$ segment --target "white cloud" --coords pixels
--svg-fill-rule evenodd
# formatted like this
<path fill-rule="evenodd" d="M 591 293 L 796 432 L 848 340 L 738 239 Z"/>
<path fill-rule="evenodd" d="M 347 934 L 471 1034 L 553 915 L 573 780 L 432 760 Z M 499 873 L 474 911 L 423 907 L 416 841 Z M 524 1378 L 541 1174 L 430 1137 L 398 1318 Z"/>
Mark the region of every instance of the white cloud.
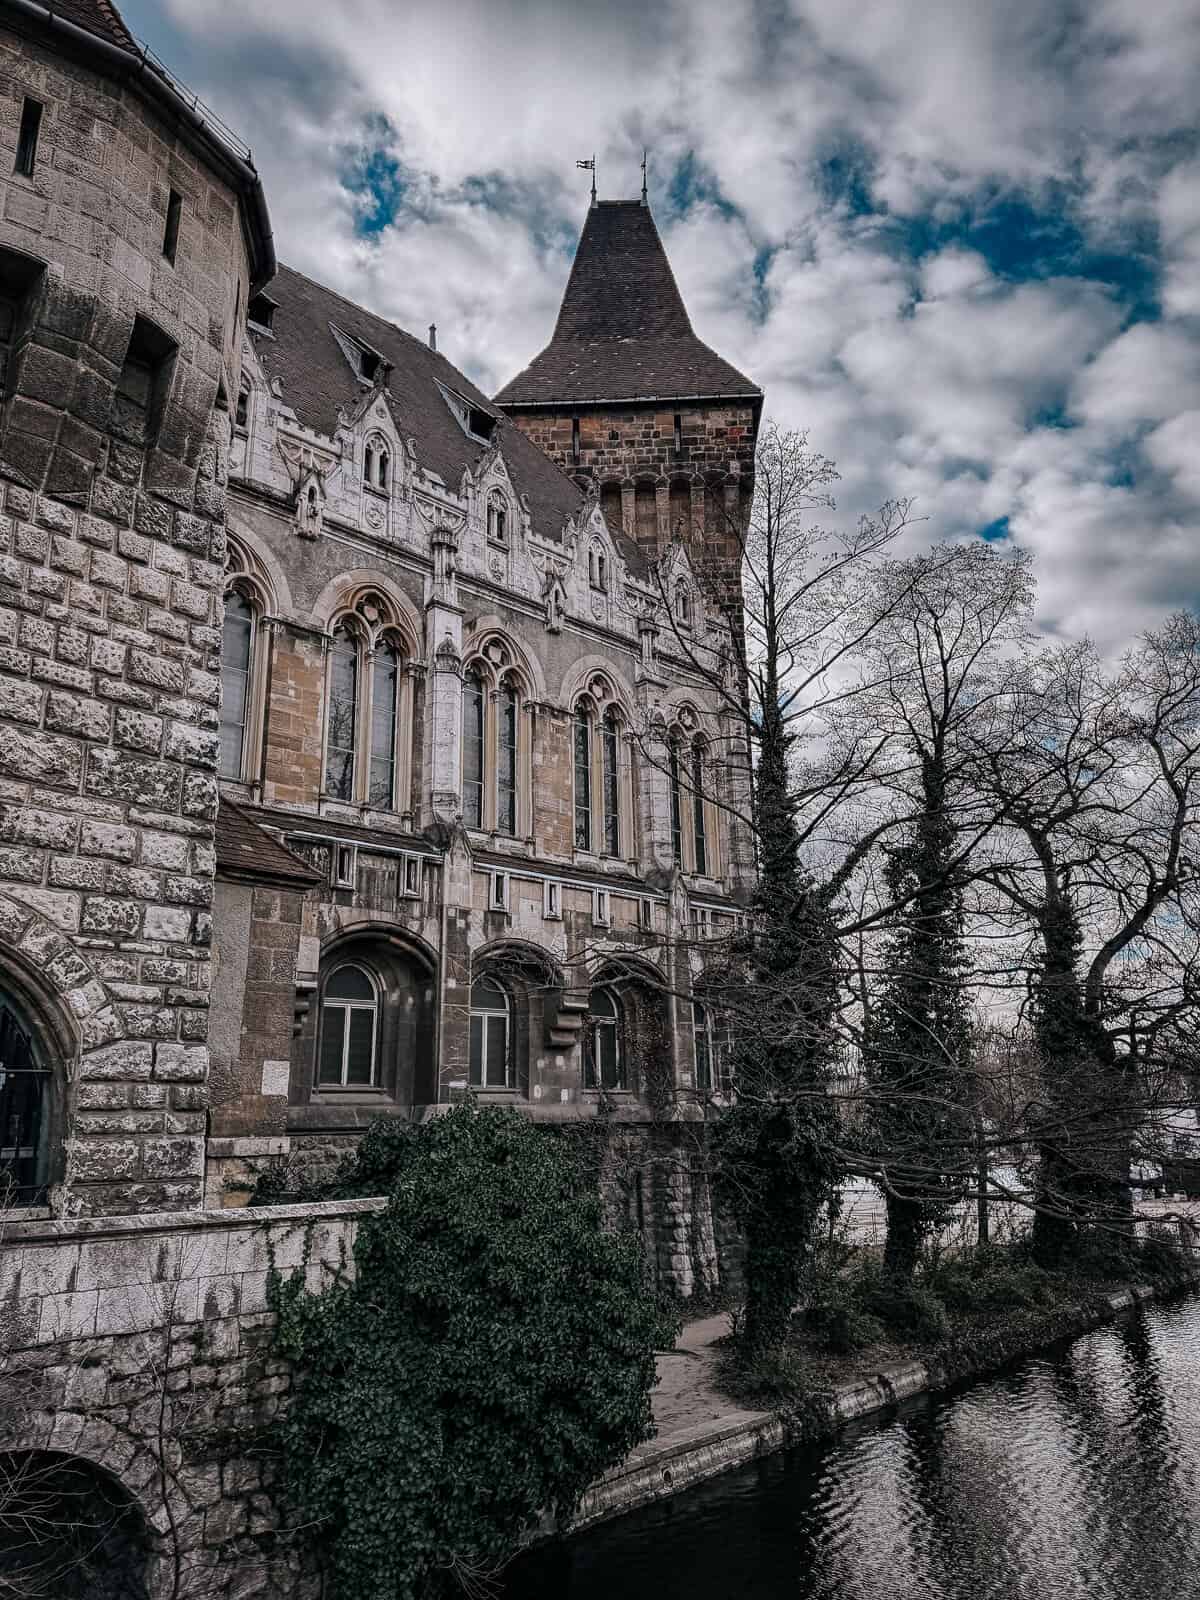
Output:
<path fill-rule="evenodd" d="M 1194 158 L 1195 83 L 1200 80 L 1200 9 L 1193 0 L 1009 0 L 1003 5 L 937 0 L 669 0 L 582 7 L 567 0 L 453 0 L 439 7 L 399 6 L 392 0 L 258 0 L 166 0 L 161 14 L 134 0 L 145 29 L 172 24 L 175 37 L 150 40 L 169 58 L 177 44 L 196 85 L 253 145 L 268 191 L 281 257 L 420 333 L 435 319 L 442 348 L 486 387 L 499 386 L 547 341 L 588 192 L 574 159 L 596 152 L 601 196 L 636 194 L 642 143 L 651 148 L 652 200 L 699 334 L 766 387 L 768 409 L 839 460 L 842 513 L 852 517 L 891 494 L 916 495 L 927 520 L 913 538 L 960 537 L 1002 517 L 1039 558 L 1039 606 L 1048 625 L 1088 627 L 1109 645 L 1198 588 L 1196 428 L 1200 401 L 1200 219 L 1200 163 Z M 355 231 L 364 203 L 345 188 L 353 150 L 388 141 L 408 184 L 409 207 L 372 239 Z M 1126 324 L 1129 307 L 1112 290 L 1125 265 L 1161 287 L 1162 321 Z M 999 229 L 1012 199 L 1039 211 L 1041 236 L 1023 241 L 966 233 L 958 224 L 986 213 Z M 666 187 L 688 157 L 697 199 L 681 216 Z"/>

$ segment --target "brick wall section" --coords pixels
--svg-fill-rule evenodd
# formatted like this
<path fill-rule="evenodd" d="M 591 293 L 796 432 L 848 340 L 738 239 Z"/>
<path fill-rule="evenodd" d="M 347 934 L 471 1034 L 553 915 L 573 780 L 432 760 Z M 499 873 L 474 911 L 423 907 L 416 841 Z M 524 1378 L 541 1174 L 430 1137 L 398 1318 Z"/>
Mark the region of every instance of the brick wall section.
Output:
<path fill-rule="evenodd" d="M 146 1577 L 150 1594 L 307 1599 L 319 1593 L 319 1577 L 300 1571 L 299 1551 L 277 1536 L 281 1518 L 273 1496 L 278 1462 L 263 1432 L 289 1404 L 293 1372 L 272 1350 L 274 1318 L 267 1308 L 268 1270 L 303 1271 L 309 1288 L 319 1291 L 353 1263 L 353 1241 L 362 1217 L 383 1205 L 376 1200 L 80 1222 L 64 1232 L 61 1224 L 12 1224 L 0 1257 L 0 1449 L 61 1451 L 110 1473 L 132 1494 L 150 1531 L 151 1554 Z"/>
<path fill-rule="evenodd" d="M 322 786 L 323 720 L 325 666 L 323 645 L 319 637 L 300 635 L 281 627 L 276 633 L 272 655 L 264 802 L 312 811 Z"/>
<path fill-rule="evenodd" d="M 732 504 L 745 508 L 752 479 L 757 420 L 755 408 L 747 403 L 680 404 L 660 406 L 632 404 L 608 410 L 504 408 L 519 428 L 564 470 L 597 486 L 645 483 L 660 486 L 653 509 L 653 530 L 648 526 L 647 507 L 643 509 L 640 528 L 637 507 L 627 494 L 621 524 L 624 532 L 648 548 L 660 547 L 677 532 L 676 523 L 686 515 L 693 536 L 715 535 L 721 527 L 727 489 L 733 492 Z M 579 454 L 572 454 L 574 417 L 579 420 Z M 674 416 L 681 417 L 681 446 L 675 449 Z"/>

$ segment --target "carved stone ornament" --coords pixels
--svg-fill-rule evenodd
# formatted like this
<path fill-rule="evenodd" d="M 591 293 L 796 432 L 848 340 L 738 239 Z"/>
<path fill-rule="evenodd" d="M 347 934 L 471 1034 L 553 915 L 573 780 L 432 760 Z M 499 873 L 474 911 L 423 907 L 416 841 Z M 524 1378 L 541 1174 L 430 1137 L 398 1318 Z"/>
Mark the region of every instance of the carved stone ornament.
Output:
<path fill-rule="evenodd" d="M 365 513 L 365 521 L 370 528 L 378 530 L 385 522 L 385 515 L 381 507 L 374 503 L 369 504 Z"/>
<path fill-rule="evenodd" d="M 497 555 L 493 555 L 490 560 L 489 565 L 489 570 L 492 577 L 498 580 L 503 578 L 504 570 L 504 565 L 501 557 Z"/>
<path fill-rule="evenodd" d="M 604 612 L 604 602 L 600 595 L 593 595 L 591 602 L 591 612 L 594 619 L 598 620 L 602 619 Z"/>

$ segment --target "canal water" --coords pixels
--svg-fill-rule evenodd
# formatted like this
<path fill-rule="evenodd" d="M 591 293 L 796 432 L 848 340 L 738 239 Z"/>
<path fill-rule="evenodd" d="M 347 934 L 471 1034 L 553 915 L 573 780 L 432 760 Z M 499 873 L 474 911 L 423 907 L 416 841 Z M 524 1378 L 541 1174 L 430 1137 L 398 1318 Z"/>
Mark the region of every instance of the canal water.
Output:
<path fill-rule="evenodd" d="M 935 1397 L 920 1397 L 874 1425 L 863 1424 L 824 1445 L 797 1449 L 708 1482 L 677 1498 L 532 1552 L 509 1568 L 504 1593 L 513 1600 L 853 1600 L 1187 1600 L 1200 1594 L 1200 1299 L 1152 1307 L 1023 1361 L 999 1375 Z"/>

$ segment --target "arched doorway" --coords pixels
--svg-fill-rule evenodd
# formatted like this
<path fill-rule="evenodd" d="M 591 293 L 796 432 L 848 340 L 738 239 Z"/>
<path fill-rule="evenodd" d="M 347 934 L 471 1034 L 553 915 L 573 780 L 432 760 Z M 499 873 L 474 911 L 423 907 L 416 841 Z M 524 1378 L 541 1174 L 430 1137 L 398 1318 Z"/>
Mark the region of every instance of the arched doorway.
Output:
<path fill-rule="evenodd" d="M 125 1488 L 86 1460 L 51 1451 L 13 1451 L 0 1453 L 0 1593 L 56 1600 L 148 1600 L 146 1570 L 150 1544 L 143 1514 Z"/>
<path fill-rule="evenodd" d="M 16 1003 L 0 989 L 0 1206 L 26 1206 L 42 1204 L 50 1175 L 50 1106 L 51 1074 L 34 1043 L 33 1035 Z"/>

